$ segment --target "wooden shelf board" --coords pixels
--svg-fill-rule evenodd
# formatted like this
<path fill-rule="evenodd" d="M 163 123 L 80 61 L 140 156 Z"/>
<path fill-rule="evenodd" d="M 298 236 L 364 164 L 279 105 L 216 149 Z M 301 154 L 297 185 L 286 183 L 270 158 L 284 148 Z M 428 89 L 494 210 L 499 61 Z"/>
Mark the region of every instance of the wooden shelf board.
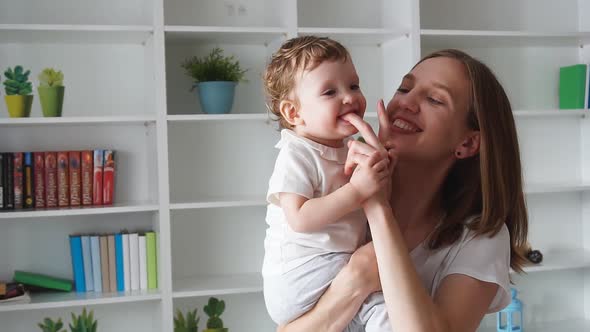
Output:
<path fill-rule="evenodd" d="M 151 203 L 134 203 L 118 203 L 111 206 L 100 206 L 78 207 L 56 208 L 45 209 L 17 210 L 0 211 L 0 219 L 38 218 L 58 216 L 94 215 L 109 214 L 131 213 L 142 212 L 158 211 L 159 207 L 157 204 Z"/>
<path fill-rule="evenodd" d="M 217 276 L 190 278 L 181 279 L 173 281 L 173 298 L 197 297 L 202 296 L 213 296 L 233 294 L 256 293 L 262 291 L 262 276 L 258 273 L 244 274 Z"/>
<path fill-rule="evenodd" d="M 61 125 L 84 124 L 103 124 L 107 125 L 118 124 L 155 124 L 156 120 L 156 116 L 144 115 L 137 115 L 133 116 L 105 116 L 83 117 L 39 117 L 17 118 L 5 118 L 7 117 L 0 118 L 0 126 L 21 126 L 44 125 Z"/>
<path fill-rule="evenodd" d="M 0 24 L 0 43 L 39 43 L 44 44 L 77 43 L 87 44 L 98 43 L 119 43 L 140 44 L 145 42 L 153 33 L 153 26 L 147 26 L 102 25 L 67 25 L 45 24 Z"/>
<path fill-rule="evenodd" d="M 261 44 L 265 45 L 286 37 L 288 32 L 285 28 L 275 27 L 236 27 L 214 26 L 186 26 L 166 25 L 164 28 L 167 42 L 179 43 L 194 42 L 226 43 L 231 44 Z"/>

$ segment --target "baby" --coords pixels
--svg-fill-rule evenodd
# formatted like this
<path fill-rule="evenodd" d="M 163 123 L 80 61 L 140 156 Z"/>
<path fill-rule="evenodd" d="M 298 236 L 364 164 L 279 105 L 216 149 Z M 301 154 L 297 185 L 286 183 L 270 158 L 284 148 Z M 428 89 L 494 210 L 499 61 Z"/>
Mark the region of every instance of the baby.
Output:
<path fill-rule="evenodd" d="M 359 79 L 349 53 L 341 44 L 328 38 L 306 36 L 287 40 L 273 56 L 265 71 L 263 80 L 269 109 L 278 118 L 281 129 L 281 138 L 276 147 L 280 150 L 269 183 L 266 221 L 268 225 L 265 241 L 265 254 L 262 271 L 266 306 L 271 317 L 278 325 L 287 324 L 312 308 L 340 270 L 346 265 L 352 253 L 366 241 L 367 226 L 366 219 L 360 207 L 362 202 L 381 189 L 388 174 L 388 158 L 375 158 L 372 168 L 378 170 L 377 177 L 359 166 L 351 176 L 344 173 L 344 166 L 348 151 L 347 142 L 359 131 L 346 119 L 351 113 L 363 118 L 367 103 L 359 85 Z M 381 293 L 376 293 L 367 299 L 350 326 L 365 326 L 366 331 L 391 331 Z"/>

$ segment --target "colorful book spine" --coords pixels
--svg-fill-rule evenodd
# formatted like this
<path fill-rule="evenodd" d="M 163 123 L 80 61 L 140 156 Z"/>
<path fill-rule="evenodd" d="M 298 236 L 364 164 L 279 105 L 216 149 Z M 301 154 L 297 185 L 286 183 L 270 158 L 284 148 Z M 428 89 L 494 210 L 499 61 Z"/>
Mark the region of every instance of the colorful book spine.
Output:
<path fill-rule="evenodd" d="M 99 236 L 95 235 L 90 236 L 91 253 L 92 267 L 94 287 L 93 287 L 95 292 L 102 292 L 101 264 L 100 245 Z"/>
<path fill-rule="evenodd" d="M 125 290 L 124 272 L 123 243 L 123 239 L 122 234 L 118 233 L 119 234 L 115 234 L 115 250 L 116 266 L 116 270 L 117 292 L 124 292 Z"/>
<path fill-rule="evenodd" d="M 46 207 L 53 208 L 58 206 L 58 197 L 57 162 L 57 152 L 45 152 L 45 180 L 46 200 L 45 198 Z"/>
<path fill-rule="evenodd" d="M 46 201 L 46 193 L 44 177 L 45 175 L 45 159 L 44 152 L 33 152 L 34 166 L 34 194 L 35 192 L 34 207 L 37 208 L 45 208 L 46 206 L 45 199 Z"/>
<path fill-rule="evenodd" d="M 24 155 L 24 201 L 23 208 L 34 208 L 34 191 L 33 193 L 34 188 L 33 159 L 33 154 L 30 152 L 25 152 Z"/>
<path fill-rule="evenodd" d="M 72 265 L 73 271 L 74 281 L 76 292 L 86 292 L 85 280 L 84 271 L 84 263 L 83 258 L 81 237 L 79 236 L 73 235 L 69 237 L 70 243 L 70 249 L 72 261 Z"/>
<path fill-rule="evenodd" d="M 94 150 L 93 177 L 93 205 L 102 205 L 103 203 L 103 150 Z"/>
<path fill-rule="evenodd" d="M 6 185 L 4 174 L 5 172 L 5 159 L 4 154 L 0 153 L 0 209 L 4 209 L 6 206 L 6 202 L 5 191 L 4 189 Z"/>
<path fill-rule="evenodd" d="M 86 291 L 93 291 L 94 289 L 93 273 L 92 268 L 91 247 L 90 240 L 90 236 L 86 235 L 81 236 L 82 249 L 84 269 L 85 283 L 86 287 Z"/>
<path fill-rule="evenodd" d="M 6 200 L 5 209 L 15 209 L 14 181 L 14 175 L 13 177 L 14 169 L 14 157 L 13 153 L 5 153 L 6 170 L 5 171 L 6 175 L 5 190 L 5 196 Z"/>
<path fill-rule="evenodd" d="M 57 152 L 57 184 L 58 206 L 61 207 L 65 207 L 69 206 L 70 197 L 69 196 L 69 167 L 68 152 Z"/>
<path fill-rule="evenodd" d="M 113 150 L 104 150 L 104 155 L 103 180 L 103 205 L 112 205 L 114 200 L 115 172 L 115 161 L 114 159 L 115 155 Z"/>
<path fill-rule="evenodd" d="M 147 271 L 147 266 L 146 243 L 146 238 L 143 234 L 139 236 L 138 244 L 139 246 L 139 267 L 140 281 L 139 279 L 140 285 L 140 290 L 148 290 L 147 282 L 148 284 Z"/>
<path fill-rule="evenodd" d="M 575 64 L 575 65 L 560 67 L 559 72 L 559 109 L 583 109 L 586 103 L 586 94 L 587 64 Z"/>
<path fill-rule="evenodd" d="M 82 205 L 86 206 L 94 204 L 93 203 L 93 151 L 81 151 L 81 177 Z"/>
<path fill-rule="evenodd" d="M 123 265 L 124 273 L 123 271 L 124 281 L 124 287 L 125 291 L 129 291 L 131 290 L 130 259 L 130 253 L 129 234 L 125 233 L 122 234 L 123 248 Z"/>
<path fill-rule="evenodd" d="M 14 189 L 14 203 L 15 209 L 23 209 L 23 169 L 24 171 L 23 164 L 23 153 L 16 152 L 18 153 L 14 153 L 13 167 L 14 173 L 13 172 Z"/>
<path fill-rule="evenodd" d="M 70 202 L 70 206 L 80 206 L 81 204 L 81 156 L 80 151 L 71 151 L 68 153 L 69 159 L 69 166 Z"/>
<path fill-rule="evenodd" d="M 157 264 L 156 241 L 156 236 L 155 232 L 146 232 L 146 247 L 147 263 L 148 285 L 148 289 L 158 289 L 157 276 Z"/>
<path fill-rule="evenodd" d="M 110 292 L 117 292 L 117 284 L 116 261 L 116 251 L 115 236 L 111 234 L 107 236 L 108 242 L 108 256 L 109 278 L 109 288 Z"/>
<path fill-rule="evenodd" d="M 109 267 L 108 260 L 109 262 L 108 247 L 108 235 L 102 235 L 99 237 L 100 241 L 100 254 L 101 274 L 102 288 L 103 292 L 109 292 L 110 290 L 109 271 Z"/>
<path fill-rule="evenodd" d="M 140 290 L 139 279 L 140 278 L 139 271 L 139 239 L 137 233 L 129 234 L 130 272 L 130 281 L 131 285 L 130 286 L 131 290 Z"/>
<path fill-rule="evenodd" d="M 72 290 L 72 284 L 71 280 L 63 279 L 41 274 L 22 271 L 16 270 L 14 273 L 13 280 L 16 282 L 28 285 L 51 289 L 59 290 L 68 292 Z"/>

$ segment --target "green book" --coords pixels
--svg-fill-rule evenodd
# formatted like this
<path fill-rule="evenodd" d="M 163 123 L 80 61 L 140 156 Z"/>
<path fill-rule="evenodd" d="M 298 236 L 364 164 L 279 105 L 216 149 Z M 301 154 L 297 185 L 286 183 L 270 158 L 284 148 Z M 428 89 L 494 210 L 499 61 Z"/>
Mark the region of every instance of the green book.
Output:
<path fill-rule="evenodd" d="M 146 238 L 147 273 L 148 281 L 148 289 L 158 289 L 157 276 L 157 261 L 156 236 L 155 232 L 146 232 L 145 236 Z"/>
<path fill-rule="evenodd" d="M 560 67 L 559 78 L 559 109 L 581 109 L 585 108 L 586 93 L 587 89 L 586 85 L 588 80 L 587 75 L 587 64 L 578 64 L 569 66 Z"/>
<path fill-rule="evenodd" d="M 72 280 L 62 279 L 46 275 L 16 270 L 13 277 L 14 281 L 26 285 L 41 287 L 49 289 L 59 290 L 64 291 L 72 291 L 73 285 Z"/>

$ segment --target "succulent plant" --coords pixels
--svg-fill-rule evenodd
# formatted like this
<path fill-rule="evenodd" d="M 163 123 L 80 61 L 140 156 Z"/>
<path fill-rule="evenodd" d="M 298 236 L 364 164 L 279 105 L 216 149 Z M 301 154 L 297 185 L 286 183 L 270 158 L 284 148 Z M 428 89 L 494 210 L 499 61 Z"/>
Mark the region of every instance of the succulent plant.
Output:
<path fill-rule="evenodd" d="M 216 298 L 212 297 L 208 300 L 208 304 L 204 306 L 204 311 L 209 317 L 207 321 L 207 329 L 220 329 L 224 328 L 223 326 L 223 322 L 220 317 L 223 312 L 224 312 L 225 308 L 225 303 L 222 299 L 221 301 Z"/>
<path fill-rule="evenodd" d="M 9 67 L 4 73 L 6 80 L 4 81 L 5 89 L 7 95 L 30 95 L 32 92 L 32 86 L 30 81 L 29 83 L 29 78 L 30 70 L 24 71 L 22 66 L 18 65 L 13 69 Z"/>
<path fill-rule="evenodd" d="M 93 316 L 93 310 L 88 313 L 84 307 L 82 314 L 77 316 L 72 312 L 72 321 L 69 325 L 71 332 L 97 332 L 97 322 Z"/>
<path fill-rule="evenodd" d="M 43 322 L 44 323 L 39 323 L 38 325 L 41 329 L 44 332 L 60 332 L 63 326 L 63 324 L 61 318 L 59 318 L 55 323 L 52 319 L 48 318 L 45 318 Z M 65 330 L 62 331 L 65 332 Z"/>
<path fill-rule="evenodd" d="M 60 71 L 56 71 L 52 68 L 46 68 L 38 75 L 38 79 L 40 83 L 40 86 L 45 87 L 54 87 L 63 86 L 63 79 L 64 77 L 62 72 Z"/>
<path fill-rule="evenodd" d="M 198 332 L 198 324 L 200 319 L 197 315 L 197 309 L 187 311 L 186 315 L 186 319 L 182 312 L 178 308 L 174 320 L 174 332 Z"/>

